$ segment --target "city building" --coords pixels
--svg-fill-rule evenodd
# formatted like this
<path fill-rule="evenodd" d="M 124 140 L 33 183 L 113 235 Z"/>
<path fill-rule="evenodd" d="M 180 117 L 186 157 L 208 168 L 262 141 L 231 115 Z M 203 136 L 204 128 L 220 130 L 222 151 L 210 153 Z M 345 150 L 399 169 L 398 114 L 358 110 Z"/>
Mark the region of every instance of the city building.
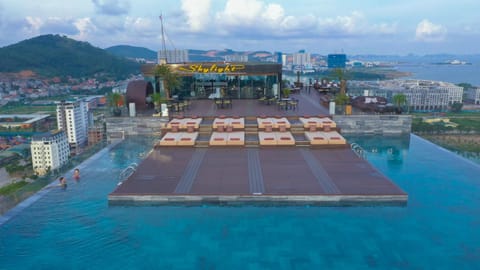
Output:
<path fill-rule="evenodd" d="M 344 68 L 346 67 L 347 57 L 346 59 L 346 54 L 329 54 L 327 57 L 327 62 L 328 68 Z"/>
<path fill-rule="evenodd" d="M 288 62 L 287 64 L 287 56 L 286 54 L 282 54 L 281 58 L 281 62 L 283 66 L 287 66 Z"/>
<path fill-rule="evenodd" d="M 480 88 L 478 87 L 474 87 L 476 88 L 471 88 L 467 90 L 466 91 L 466 99 L 474 104 L 479 105 L 480 103 Z"/>
<path fill-rule="evenodd" d="M 461 87 L 451 83 L 438 81 L 418 80 L 385 80 L 387 81 L 370 82 L 366 85 L 364 81 L 359 83 L 362 87 L 355 86 L 349 87 L 349 94 L 360 94 L 361 89 L 371 95 L 386 97 L 388 100 L 392 101 L 393 96 L 399 93 L 404 94 L 406 97 L 408 107 L 412 111 L 447 111 L 453 103 L 463 103 L 463 87 Z M 351 84 L 355 84 L 355 82 L 350 82 Z"/>
<path fill-rule="evenodd" d="M 44 114 L 5 114 L 0 116 L 0 129 L 4 128 L 5 129 L 30 129 L 38 131 L 44 129 L 48 122 L 50 115 Z"/>
<path fill-rule="evenodd" d="M 310 53 L 305 52 L 305 50 L 301 50 L 297 53 L 295 53 L 292 55 L 293 61 L 293 65 L 296 66 L 304 67 L 313 65 L 312 64 L 311 57 Z"/>
<path fill-rule="evenodd" d="M 274 55 L 274 61 L 275 63 L 279 63 L 283 64 L 283 56 L 282 52 L 275 52 Z"/>
<path fill-rule="evenodd" d="M 158 63 L 162 63 L 163 62 L 161 61 L 166 59 L 167 63 L 171 64 L 172 63 L 182 63 L 189 62 L 188 54 L 188 50 L 183 50 L 175 49 L 173 50 L 162 50 L 158 51 Z"/>
<path fill-rule="evenodd" d="M 34 172 L 39 175 L 43 175 L 51 171 L 59 168 L 68 162 L 68 160 L 70 153 L 69 144 L 65 132 L 61 130 L 59 130 L 37 135 L 33 135 L 31 143 L 31 148 L 32 164 Z"/>
<path fill-rule="evenodd" d="M 106 139 L 105 136 L 106 135 L 105 128 L 104 126 L 93 126 L 89 128 L 88 133 L 88 145 L 91 146 L 101 142 L 105 140 Z"/>
<path fill-rule="evenodd" d="M 88 110 L 87 103 L 82 100 L 78 101 L 62 101 L 57 104 L 57 123 L 58 129 L 63 130 L 66 132 L 68 140 L 70 147 L 75 148 L 81 147 L 86 144 L 87 140 L 87 135 L 89 118 L 89 114 Z"/>
<path fill-rule="evenodd" d="M 248 62 L 249 58 L 248 55 L 236 54 L 232 54 L 234 55 L 225 55 L 224 58 L 225 62 Z"/>

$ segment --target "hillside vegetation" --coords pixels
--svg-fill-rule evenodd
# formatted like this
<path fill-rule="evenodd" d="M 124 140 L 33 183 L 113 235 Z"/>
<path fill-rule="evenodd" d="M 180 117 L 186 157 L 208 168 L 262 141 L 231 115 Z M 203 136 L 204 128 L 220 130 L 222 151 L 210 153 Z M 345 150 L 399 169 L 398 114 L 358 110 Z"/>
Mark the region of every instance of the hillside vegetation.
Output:
<path fill-rule="evenodd" d="M 43 35 L 8 46 L 0 48 L 0 60 L 1 58 L 0 72 L 19 72 L 25 70 L 31 70 L 40 75 L 48 77 L 59 76 L 69 76 L 77 78 L 82 77 L 90 77 L 94 75 L 99 74 L 110 76 L 114 78 L 123 78 L 131 74 L 135 74 L 139 73 L 139 64 L 129 60 L 114 55 L 100 48 L 95 47 L 86 42 L 82 42 L 58 35 Z"/>

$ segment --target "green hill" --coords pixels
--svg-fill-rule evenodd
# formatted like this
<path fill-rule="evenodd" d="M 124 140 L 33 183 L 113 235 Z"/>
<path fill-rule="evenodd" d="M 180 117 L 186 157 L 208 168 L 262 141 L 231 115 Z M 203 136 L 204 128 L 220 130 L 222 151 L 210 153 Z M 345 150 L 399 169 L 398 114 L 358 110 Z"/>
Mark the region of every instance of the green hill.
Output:
<path fill-rule="evenodd" d="M 140 72 L 139 64 L 134 62 L 114 55 L 100 48 L 95 47 L 86 42 L 82 42 L 58 35 L 44 35 L 22 41 L 12 45 L 0 48 L 0 60 L 1 58 L 0 72 L 19 72 L 25 70 L 31 70 L 40 75 L 49 77 L 56 76 L 88 77 L 100 74 L 116 78 L 124 78 L 130 74 L 136 74 Z"/>
<path fill-rule="evenodd" d="M 157 59 L 157 54 L 155 51 L 142 47 L 138 47 L 126 45 L 116 45 L 118 46 L 114 46 L 104 49 L 107 51 L 115 55 L 128 58 L 141 58 L 152 61 L 156 61 Z"/>

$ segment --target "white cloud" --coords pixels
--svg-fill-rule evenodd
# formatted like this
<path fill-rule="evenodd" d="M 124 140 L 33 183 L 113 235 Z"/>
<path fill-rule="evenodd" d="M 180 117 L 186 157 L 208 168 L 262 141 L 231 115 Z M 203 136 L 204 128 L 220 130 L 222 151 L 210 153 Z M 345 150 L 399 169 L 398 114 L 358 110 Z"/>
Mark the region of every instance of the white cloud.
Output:
<path fill-rule="evenodd" d="M 148 18 L 138 17 L 135 18 L 131 17 L 127 17 L 125 21 L 125 28 L 129 32 L 126 34 L 130 34 L 133 36 L 139 36 L 147 38 L 149 37 L 153 39 L 160 34 L 160 30 L 159 26 L 158 19 L 156 20 Z"/>
<path fill-rule="evenodd" d="M 380 34 L 385 34 L 385 35 L 389 34 L 393 34 L 397 33 L 398 24 L 396 23 L 390 24 L 384 23 L 380 23 L 382 24 L 374 25 L 373 26 L 372 30 L 377 33 Z"/>
<path fill-rule="evenodd" d="M 190 31 L 195 32 L 199 32 L 205 29 L 209 22 L 209 17 L 210 18 L 209 14 L 211 5 L 211 0 L 182 0 L 181 7 L 187 18 L 187 22 Z"/>
<path fill-rule="evenodd" d="M 275 23 L 279 23 L 283 20 L 285 16 L 283 7 L 281 5 L 275 4 L 269 4 L 265 9 L 264 13 L 262 14 L 262 18 L 266 21 Z"/>
<path fill-rule="evenodd" d="M 90 18 L 86 17 L 87 18 L 81 18 L 76 20 L 74 24 L 78 30 L 80 32 L 77 34 L 72 37 L 79 40 L 88 41 L 92 38 L 94 38 L 97 31 L 97 28 Z"/>
<path fill-rule="evenodd" d="M 24 28 L 25 31 L 34 34 L 38 34 L 39 31 L 43 24 L 43 20 L 41 18 L 28 16 L 25 19 L 27 23 Z"/>
<path fill-rule="evenodd" d="M 283 36 L 288 32 L 295 31 L 301 27 L 303 28 L 309 25 L 302 25 L 302 21 L 306 23 L 308 16 L 300 18 L 295 18 L 291 16 L 286 16 L 284 8 L 278 4 L 270 4 L 257 0 L 228 0 L 223 10 L 216 14 L 216 28 L 222 35 L 229 36 L 235 36 L 236 38 L 257 36 L 260 39 Z"/>
<path fill-rule="evenodd" d="M 415 36 L 416 40 L 423 41 L 443 41 L 445 38 L 447 33 L 447 29 L 441 25 L 438 25 L 434 24 L 428 20 L 424 18 L 417 26 Z"/>
<path fill-rule="evenodd" d="M 217 13 L 216 17 L 216 21 L 222 24 L 229 26 L 242 26 L 240 25 L 249 26 L 254 25 L 259 17 L 261 16 L 262 9 L 264 9 L 264 3 L 260 1 L 256 0 L 228 0 L 223 11 Z M 261 27 L 261 25 L 258 26 Z"/>
<path fill-rule="evenodd" d="M 321 19 L 319 23 L 320 31 L 326 34 L 336 36 L 353 35 L 357 35 L 367 30 L 365 26 L 366 22 L 363 14 L 357 11 L 353 11 L 351 15 L 347 16 L 338 16 L 333 18 L 329 18 Z"/>

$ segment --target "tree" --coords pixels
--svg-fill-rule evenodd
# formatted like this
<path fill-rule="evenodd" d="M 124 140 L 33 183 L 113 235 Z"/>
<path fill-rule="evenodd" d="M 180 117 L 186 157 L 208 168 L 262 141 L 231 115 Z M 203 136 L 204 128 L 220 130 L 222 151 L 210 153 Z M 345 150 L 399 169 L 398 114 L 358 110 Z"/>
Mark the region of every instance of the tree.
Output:
<path fill-rule="evenodd" d="M 340 93 L 342 94 L 346 94 L 347 91 L 346 86 L 346 72 L 345 70 L 340 68 L 337 68 L 333 70 L 334 77 L 335 77 L 339 80 L 340 84 Z"/>
<path fill-rule="evenodd" d="M 464 88 L 465 89 L 469 89 L 474 87 L 474 86 L 468 83 L 461 83 L 457 84 L 457 85 Z"/>
<path fill-rule="evenodd" d="M 121 110 L 120 109 L 124 104 L 124 98 L 122 94 L 118 93 L 115 92 L 108 95 L 108 101 L 111 108 L 112 106 L 114 115 L 118 116 L 121 114 Z"/>
<path fill-rule="evenodd" d="M 455 112 L 457 113 L 462 111 L 463 103 L 457 102 L 453 102 L 455 103 L 451 104 L 451 109 L 450 107 L 451 112 Z"/>
<path fill-rule="evenodd" d="M 115 92 L 116 93 L 111 93 L 110 98 L 110 105 L 117 108 L 120 107 L 122 107 L 124 104 L 123 95 Z"/>
<path fill-rule="evenodd" d="M 171 92 L 172 90 L 180 85 L 180 80 L 178 75 L 172 72 L 172 71 L 169 66 L 165 64 L 160 64 L 162 65 L 157 65 L 154 70 L 154 74 L 156 82 L 157 83 L 160 78 L 163 82 L 163 84 L 165 92 L 165 96 L 168 100 L 171 96 Z"/>
<path fill-rule="evenodd" d="M 392 99 L 395 106 L 397 110 L 397 111 L 401 112 L 401 108 L 405 105 L 407 104 L 407 100 L 405 95 L 402 93 L 397 93 L 399 94 L 395 94 Z"/>
<path fill-rule="evenodd" d="M 349 101 L 349 96 L 344 93 L 339 93 L 341 94 L 336 95 L 335 100 L 335 104 L 338 105 L 346 105 Z"/>

